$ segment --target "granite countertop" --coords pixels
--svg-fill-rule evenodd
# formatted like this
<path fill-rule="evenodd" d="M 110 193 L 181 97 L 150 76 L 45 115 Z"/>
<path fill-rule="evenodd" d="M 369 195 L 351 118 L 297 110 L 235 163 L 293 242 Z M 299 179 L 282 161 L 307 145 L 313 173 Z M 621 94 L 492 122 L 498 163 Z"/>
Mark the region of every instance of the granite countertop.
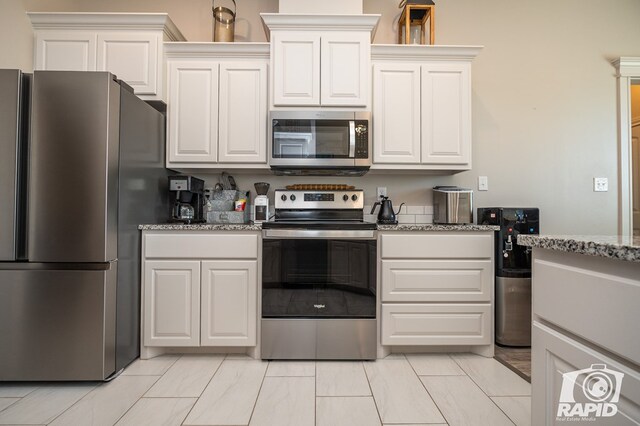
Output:
<path fill-rule="evenodd" d="M 195 231 L 201 230 L 210 231 L 261 231 L 262 228 L 260 223 L 235 224 L 213 223 L 184 224 L 180 223 L 169 223 L 167 224 L 147 224 L 138 226 L 138 230 L 170 230 L 183 231 L 181 230 L 190 231 L 188 230 Z"/>
<path fill-rule="evenodd" d="M 519 245 L 588 255 L 604 257 L 634 262 L 640 262 L 640 237 L 606 236 L 564 235 L 519 235 L 517 241 Z"/>
<path fill-rule="evenodd" d="M 501 228 L 499 226 L 489 225 L 461 224 L 462 225 L 454 224 L 400 224 L 396 225 L 378 225 L 377 229 L 381 231 L 419 231 L 497 231 Z"/>
<path fill-rule="evenodd" d="M 151 224 L 139 225 L 138 230 L 190 230 L 195 231 L 199 230 L 222 231 L 259 231 L 263 228 L 260 223 L 236 224 L 215 224 L 211 223 L 195 224 L 188 225 L 179 223 L 170 223 L 168 224 Z M 416 232 L 423 231 L 495 231 L 499 230 L 499 226 L 487 225 L 475 225 L 471 224 L 463 225 L 420 224 L 400 224 L 398 225 L 378 225 L 377 229 L 381 231 L 412 231 Z"/>

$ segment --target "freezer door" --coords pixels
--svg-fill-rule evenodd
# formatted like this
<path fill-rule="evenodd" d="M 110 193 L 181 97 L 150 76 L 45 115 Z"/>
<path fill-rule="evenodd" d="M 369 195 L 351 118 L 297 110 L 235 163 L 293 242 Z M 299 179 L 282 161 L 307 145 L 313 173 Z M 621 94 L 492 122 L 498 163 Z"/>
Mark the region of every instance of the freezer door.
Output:
<path fill-rule="evenodd" d="M 32 115 L 28 205 L 28 261 L 33 262 L 106 262 L 117 258 L 117 211 L 120 87 L 111 74 L 103 72 L 35 71 L 33 80 Z"/>
<path fill-rule="evenodd" d="M 99 380 L 103 380 L 115 372 L 115 309 L 117 266 L 114 262 L 106 265 L 107 270 L 39 269 L 12 270 L 0 269 L 0 381 Z"/>
<path fill-rule="evenodd" d="M 0 73 L 0 261 L 12 261 L 24 256 L 24 243 L 25 195 L 26 151 L 27 135 L 24 127 L 28 122 L 28 78 L 18 70 L 2 69 Z"/>

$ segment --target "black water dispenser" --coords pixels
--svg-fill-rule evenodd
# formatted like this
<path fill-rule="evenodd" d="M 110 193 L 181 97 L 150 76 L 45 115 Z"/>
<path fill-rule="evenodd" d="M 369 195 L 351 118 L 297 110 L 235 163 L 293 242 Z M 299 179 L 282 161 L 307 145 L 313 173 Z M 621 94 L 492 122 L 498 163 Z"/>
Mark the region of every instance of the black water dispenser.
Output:
<path fill-rule="evenodd" d="M 493 208 L 478 208 L 477 212 L 478 224 L 495 225 L 500 226 L 500 230 L 496 233 L 495 272 L 495 329 L 496 343 L 506 346 L 525 347 L 531 346 L 531 248 L 517 245 L 517 237 L 521 234 L 539 234 L 539 208 L 517 208 L 495 207 Z"/>

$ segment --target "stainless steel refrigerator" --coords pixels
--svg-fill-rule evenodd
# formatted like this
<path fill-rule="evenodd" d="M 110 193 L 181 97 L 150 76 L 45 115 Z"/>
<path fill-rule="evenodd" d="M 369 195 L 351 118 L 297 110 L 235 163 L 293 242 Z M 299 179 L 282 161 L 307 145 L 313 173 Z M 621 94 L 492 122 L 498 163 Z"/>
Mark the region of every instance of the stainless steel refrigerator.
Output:
<path fill-rule="evenodd" d="M 140 308 L 140 238 L 137 224 L 167 221 L 167 171 L 164 167 L 165 119 L 160 102 L 152 106 L 135 96 L 131 88 L 106 72 L 35 71 L 32 77 L 17 70 L 0 70 L 0 381 L 45 380 L 105 380 L 139 356 Z"/>

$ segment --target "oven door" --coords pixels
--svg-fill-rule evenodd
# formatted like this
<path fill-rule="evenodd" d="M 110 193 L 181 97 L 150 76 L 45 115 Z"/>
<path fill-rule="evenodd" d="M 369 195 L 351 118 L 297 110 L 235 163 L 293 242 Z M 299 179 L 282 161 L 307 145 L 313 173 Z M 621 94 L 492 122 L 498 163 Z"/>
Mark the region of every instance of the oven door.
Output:
<path fill-rule="evenodd" d="M 368 114 L 348 112 L 309 112 L 283 111 L 271 113 L 270 149 L 270 166 L 309 167 L 343 167 L 367 166 L 369 157 Z"/>
<path fill-rule="evenodd" d="M 272 318 L 355 319 L 376 318 L 376 243 L 374 231 L 354 230 L 349 231 L 327 230 L 271 229 L 263 231 L 262 319 Z"/>

